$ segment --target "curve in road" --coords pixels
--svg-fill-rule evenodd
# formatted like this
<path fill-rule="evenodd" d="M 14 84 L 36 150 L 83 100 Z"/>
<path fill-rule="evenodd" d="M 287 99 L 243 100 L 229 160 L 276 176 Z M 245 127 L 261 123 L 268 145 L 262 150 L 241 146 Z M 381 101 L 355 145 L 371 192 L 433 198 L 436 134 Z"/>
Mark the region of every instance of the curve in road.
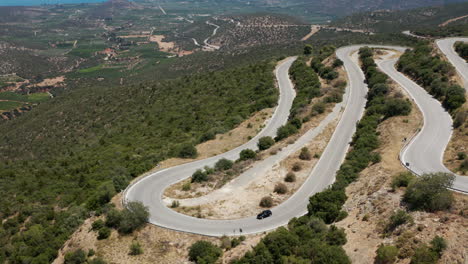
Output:
<path fill-rule="evenodd" d="M 454 174 L 447 169 L 443 163 L 443 156 L 452 134 L 452 119 L 449 113 L 443 107 L 440 102 L 435 99 L 430 95 L 424 89 L 401 73 L 396 70 L 395 65 L 399 58 L 387 58 L 376 62 L 379 68 L 408 92 L 420 109 L 423 115 L 424 121 L 424 125 L 417 135 L 407 144 L 401 152 L 400 157 L 401 161 L 409 170 L 418 175 L 425 173 L 444 172 Z M 457 191 L 464 192 L 468 192 L 468 177 L 456 175 L 452 188 Z M 393 47 L 391 48 L 403 52 L 407 48 L 399 47 Z"/>
<path fill-rule="evenodd" d="M 442 53 L 446 56 L 449 61 L 455 68 L 459 74 L 463 81 L 464 88 L 468 91 L 468 63 L 462 58 L 458 55 L 454 48 L 454 44 L 457 42 L 468 42 L 468 38 L 464 38 L 458 37 L 460 38 L 449 38 L 437 40 L 436 44 Z"/>
<path fill-rule="evenodd" d="M 362 46 L 351 46 L 337 49 L 337 57 L 342 60 L 347 71 L 349 81 L 346 91 L 347 100 L 346 107 L 328 145 L 322 154 L 320 159 L 300 189 L 286 201 L 271 209 L 273 213 L 272 217 L 259 221 L 253 216 L 245 218 L 232 220 L 214 220 L 200 219 L 184 215 L 176 212 L 167 207 L 162 200 L 163 191 L 171 185 L 189 177 L 194 171 L 207 165 L 211 166 L 221 158 L 235 159 L 241 150 L 248 147 L 254 149 L 259 136 L 245 145 L 215 157 L 170 168 L 152 174 L 131 185 L 124 194 L 124 198 L 128 201 L 140 201 L 150 209 L 150 222 L 156 225 L 175 230 L 212 236 L 233 235 L 240 235 L 239 230 L 242 229 L 242 234 L 257 233 L 273 229 L 286 224 L 293 217 L 302 215 L 307 212 L 308 197 L 324 189 L 334 182 L 336 172 L 344 159 L 355 130 L 355 126 L 362 116 L 366 101 L 367 87 L 364 83 L 364 76 L 358 65 L 356 55 L 353 60 L 350 55 L 358 50 Z M 278 68 L 277 73 L 280 84 L 281 93 L 280 98 L 293 96 L 292 85 L 287 72 L 293 60 L 289 59 Z M 275 113 L 279 111 L 283 114 L 289 115 L 290 104 L 287 109 L 276 109 Z M 272 136 L 277 130 L 264 132 L 261 136 L 268 135 Z M 283 105 L 280 101 L 278 108 Z"/>

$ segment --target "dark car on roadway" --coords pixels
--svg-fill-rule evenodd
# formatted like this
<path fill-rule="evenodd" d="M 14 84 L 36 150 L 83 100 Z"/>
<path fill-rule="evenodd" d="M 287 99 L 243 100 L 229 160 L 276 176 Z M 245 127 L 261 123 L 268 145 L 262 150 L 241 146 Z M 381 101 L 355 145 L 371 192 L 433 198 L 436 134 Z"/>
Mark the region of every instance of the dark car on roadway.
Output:
<path fill-rule="evenodd" d="M 257 219 L 260 220 L 271 216 L 272 214 L 271 210 L 265 210 L 263 211 L 259 214 L 257 215 Z"/>

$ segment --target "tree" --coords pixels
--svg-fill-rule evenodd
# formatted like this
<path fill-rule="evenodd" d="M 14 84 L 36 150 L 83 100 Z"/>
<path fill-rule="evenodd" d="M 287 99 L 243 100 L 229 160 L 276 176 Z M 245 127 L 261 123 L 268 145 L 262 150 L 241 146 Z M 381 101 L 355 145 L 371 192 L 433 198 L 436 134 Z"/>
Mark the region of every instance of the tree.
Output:
<path fill-rule="evenodd" d="M 227 170 L 232 168 L 233 164 L 233 161 L 223 158 L 219 160 L 218 160 L 215 165 L 215 169 L 219 171 Z"/>
<path fill-rule="evenodd" d="M 407 203 L 410 209 L 417 210 L 435 211 L 449 209 L 453 202 L 453 195 L 447 188 L 451 187 L 455 177 L 453 174 L 445 173 L 433 173 L 429 174 L 423 174 L 411 183 L 408 187 L 403 197 L 403 201 Z"/>
<path fill-rule="evenodd" d="M 313 50 L 313 47 L 310 45 L 308 44 L 304 46 L 304 55 L 311 55 Z"/>
<path fill-rule="evenodd" d="M 338 228 L 334 225 L 331 225 L 325 237 L 325 241 L 326 240 L 328 244 L 338 246 L 345 245 L 347 241 L 346 236 L 346 235 L 343 228 Z"/>
<path fill-rule="evenodd" d="M 190 144 L 185 144 L 181 146 L 178 153 L 178 157 L 183 158 L 196 158 L 197 154 L 197 150 L 194 145 Z"/>
<path fill-rule="evenodd" d="M 410 172 L 402 172 L 393 177 L 391 186 L 392 186 L 393 189 L 400 187 L 407 187 L 415 178 L 415 176 Z"/>
<path fill-rule="evenodd" d="M 208 180 L 209 179 L 207 173 L 203 171 L 200 168 L 193 173 L 191 177 L 191 181 L 194 182 L 200 183 Z"/>
<path fill-rule="evenodd" d="M 329 224 L 335 221 L 340 215 L 341 208 L 347 198 L 345 193 L 341 190 L 336 190 L 328 189 L 321 192 L 315 194 L 309 198 L 308 211 L 308 215 L 317 217 L 322 219 L 325 223 Z"/>
<path fill-rule="evenodd" d="M 206 241 L 196 241 L 189 249 L 189 260 L 194 262 L 198 264 L 214 264 L 219 258 L 222 254 L 222 250 L 210 242 Z"/>
<path fill-rule="evenodd" d="M 240 158 L 238 158 L 242 161 L 249 160 L 247 159 L 252 159 L 256 157 L 256 152 L 250 149 L 245 149 L 240 152 Z"/>
<path fill-rule="evenodd" d="M 377 250 L 377 254 L 375 260 L 375 264 L 391 264 L 395 262 L 398 255 L 398 250 L 399 249 L 394 246 L 381 244 Z"/>
<path fill-rule="evenodd" d="M 269 148 L 274 145 L 275 142 L 273 138 L 268 136 L 267 136 L 260 138 L 258 144 L 257 143 L 259 150 L 265 150 Z"/>
<path fill-rule="evenodd" d="M 122 218 L 120 222 L 118 230 L 122 233 L 127 234 L 131 233 L 138 228 L 145 224 L 148 220 L 149 216 L 149 212 L 148 207 L 144 206 L 141 202 L 129 202 L 126 207 L 122 212 Z"/>

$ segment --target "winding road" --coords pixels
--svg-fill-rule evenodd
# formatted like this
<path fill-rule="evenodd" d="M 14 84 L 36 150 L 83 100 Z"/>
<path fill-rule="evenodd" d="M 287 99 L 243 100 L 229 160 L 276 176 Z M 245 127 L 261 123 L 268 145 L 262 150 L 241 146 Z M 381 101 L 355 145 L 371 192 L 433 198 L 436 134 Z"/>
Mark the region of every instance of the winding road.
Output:
<path fill-rule="evenodd" d="M 333 113 L 344 107 L 344 111 L 330 140 L 321 157 L 300 189 L 287 200 L 281 204 L 271 209 L 273 213 L 272 217 L 259 221 L 253 216 L 245 218 L 228 220 L 212 220 L 195 218 L 178 213 L 167 207 L 167 202 L 163 202 L 163 193 L 166 188 L 191 176 L 193 172 L 205 166 L 212 166 L 221 158 L 236 160 L 241 150 L 247 148 L 255 149 L 259 138 L 263 136 L 274 136 L 278 127 L 286 123 L 295 93 L 288 75 L 288 71 L 295 58 L 288 58 L 277 67 L 276 72 L 280 93 L 279 103 L 272 117 L 264 128 L 255 138 L 243 145 L 225 153 L 209 158 L 158 171 L 147 176 L 128 187 L 124 194 L 124 201 L 140 201 L 149 208 L 150 214 L 149 222 L 159 226 L 175 230 L 212 236 L 235 235 L 257 233 L 274 229 L 287 223 L 292 217 L 301 216 L 307 212 L 308 198 L 314 194 L 321 191 L 334 182 L 336 173 L 343 161 L 354 133 L 356 124 L 362 116 L 366 102 L 367 86 L 364 82 L 364 75 L 359 66 L 357 52 L 362 45 L 339 48 L 336 53 L 337 57 L 343 61 L 348 77 L 348 83 L 343 102 L 334 109 Z M 418 174 L 443 171 L 449 172 L 442 162 L 443 153 L 451 137 L 452 121 L 450 116 L 442 107 L 440 103 L 427 94 L 425 90 L 394 69 L 397 58 L 386 57 L 382 60 L 377 60 L 378 67 L 403 87 L 415 101 L 423 113 L 424 117 L 424 126 L 421 130 L 401 152 L 401 159 L 403 163 L 409 162 L 409 169 Z M 468 191 L 468 177 L 457 176 L 452 189 L 464 192 Z M 381 48 L 405 51 L 403 47 L 367 45 L 376 48 Z M 294 144 L 306 144 L 304 136 L 313 134 L 308 132 Z M 248 181 L 254 174 L 244 177 L 241 181 Z M 265 166 L 272 166 L 272 162 L 265 162 Z"/>
<path fill-rule="evenodd" d="M 241 150 L 247 148 L 255 149 L 259 137 L 267 135 L 272 136 L 276 133 L 276 128 L 286 122 L 294 95 L 294 91 L 287 71 L 295 58 L 288 59 L 277 68 L 276 74 L 279 82 L 280 92 L 280 101 L 274 115 L 263 131 L 253 139 L 244 145 L 218 156 L 174 167 L 156 172 L 142 179 L 129 187 L 124 194 L 126 201 L 140 201 L 150 209 L 150 222 L 156 225 L 176 230 L 212 236 L 233 235 L 238 235 L 241 228 L 244 234 L 257 233 L 273 229 L 286 224 L 292 217 L 303 215 L 307 210 L 308 198 L 315 193 L 321 191 L 334 181 L 336 171 L 338 170 L 345 156 L 355 130 L 355 126 L 362 116 L 366 100 L 367 87 L 364 83 L 364 76 L 357 64 L 357 56 L 349 56 L 360 48 L 360 45 L 338 49 L 337 56 L 343 61 L 348 73 L 349 81 L 345 96 L 346 100 L 345 107 L 333 136 L 310 175 L 298 191 L 283 203 L 271 209 L 274 216 L 260 221 L 253 216 L 241 219 L 227 220 L 214 220 L 200 219 L 184 215 L 176 212 L 166 206 L 162 199 L 163 193 L 167 187 L 191 176 L 194 171 L 205 166 L 211 166 L 221 158 L 236 159 Z"/>
<path fill-rule="evenodd" d="M 410 170 L 418 175 L 425 173 L 443 172 L 452 173 L 449 169 L 446 168 L 443 162 L 443 156 L 452 134 L 452 119 L 449 113 L 443 107 L 440 102 L 427 93 L 423 88 L 396 70 L 395 65 L 399 58 L 388 58 L 383 60 L 377 60 L 376 62 L 380 70 L 386 74 L 406 90 L 421 110 L 424 118 L 424 124 L 419 132 L 405 147 L 400 154 L 400 158 L 403 164 Z M 452 188 L 457 191 L 464 192 L 468 192 L 468 177 L 456 175 Z M 403 52 L 405 48 L 399 47 L 393 47 L 393 49 Z"/>
<path fill-rule="evenodd" d="M 458 55 L 454 48 L 454 44 L 457 42 L 468 42 L 468 38 L 463 38 L 449 38 L 437 40 L 436 44 L 440 50 L 447 58 L 457 71 L 463 82 L 464 87 L 468 92 L 468 65 L 466 61 Z"/>

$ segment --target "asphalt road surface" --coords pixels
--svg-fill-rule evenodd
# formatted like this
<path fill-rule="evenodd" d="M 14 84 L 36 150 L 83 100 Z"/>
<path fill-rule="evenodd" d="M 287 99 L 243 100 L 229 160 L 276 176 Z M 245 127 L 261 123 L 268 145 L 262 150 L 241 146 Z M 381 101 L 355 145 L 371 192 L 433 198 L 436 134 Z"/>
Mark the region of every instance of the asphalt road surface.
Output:
<path fill-rule="evenodd" d="M 159 226 L 175 230 L 212 236 L 233 235 L 240 235 L 240 228 L 243 234 L 257 233 L 273 229 L 286 224 L 293 217 L 303 215 L 307 210 L 308 198 L 315 193 L 321 191 L 332 183 L 349 147 L 349 143 L 355 131 L 355 126 L 362 116 L 366 100 L 367 87 L 364 83 L 364 76 L 357 63 L 356 57 L 352 59 L 349 55 L 353 52 L 358 50 L 359 46 L 340 48 L 336 54 L 344 62 L 349 78 L 349 84 L 347 88 L 347 104 L 335 131 L 321 157 L 308 178 L 299 190 L 285 202 L 271 209 L 273 216 L 263 220 L 257 220 L 255 216 L 240 219 L 226 220 L 212 220 L 195 218 L 178 213 L 167 207 L 162 200 L 163 192 L 167 187 L 191 176 L 194 171 L 205 166 L 212 166 L 219 158 L 237 159 L 239 153 L 242 149 L 249 148 L 255 149 L 259 137 L 267 135 L 272 136 L 276 133 L 276 128 L 286 122 L 294 93 L 288 74 L 288 69 L 294 59 L 289 59 L 277 68 L 277 77 L 280 85 L 280 101 L 274 116 L 263 131 L 251 141 L 242 146 L 218 156 L 174 167 L 156 172 L 142 179 L 129 187 L 124 195 L 125 201 L 140 201 L 150 209 L 150 222 Z"/>
<path fill-rule="evenodd" d="M 308 198 L 314 194 L 321 191 L 334 182 L 336 173 L 343 161 L 354 133 L 356 124 L 362 116 L 366 101 L 367 87 L 364 81 L 364 75 L 359 67 L 356 51 L 364 45 L 346 47 L 338 49 L 336 54 L 344 63 L 349 81 L 346 90 L 345 100 L 342 104 L 345 108 L 334 133 L 320 159 L 300 189 L 287 200 L 281 204 L 271 209 L 274 215 L 264 220 L 257 220 L 255 216 L 240 219 L 224 220 L 212 220 L 195 218 L 178 213 L 167 207 L 163 200 L 163 193 L 167 187 L 191 176 L 193 172 L 205 166 L 212 166 L 221 158 L 236 160 L 241 150 L 247 148 L 255 149 L 259 138 L 263 136 L 274 136 L 278 127 L 286 123 L 290 108 L 295 95 L 288 73 L 289 68 L 295 58 L 286 59 L 276 70 L 276 75 L 279 83 L 280 95 L 279 104 L 272 117 L 264 129 L 254 138 L 246 144 L 227 152 L 214 157 L 181 165 L 156 172 L 138 181 L 127 189 L 124 195 L 125 201 L 140 201 L 150 209 L 150 222 L 156 225 L 175 230 L 212 236 L 235 235 L 257 233 L 274 229 L 287 223 L 292 217 L 301 216 L 307 212 Z M 401 158 L 403 163 L 409 162 L 409 169 L 418 174 L 430 172 L 451 172 L 443 165 L 442 157 L 451 135 L 452 123 L 450 115 L 444 110 L 439 102 L 431 97 L 424 89 L 413 82 L 397 71 L 394 66 L 398 58 L 388 58 L 378 62 L 378 67 L 403 87 L 417 103 L 424 115 L 424 126 L 421 130 L 402 151 Z M 460 191 L 468 191 L 468 177 L 457 176 L 453 188 Z M 370 45 L 372 47 L 394 49 L 402 51 L 406 48 Z"/>
<path fill-rule="evenodd" d="M 408 92 L 420 109 L 423 114 L 424 120 L 424 124 L 421 130 L 407 145 L 401 152 L 400 157 L 403 164 L 409 164 L 407 168 L 417 174 L 440 172 L 453 173 L 447 169 L 443 163 L 443 156 L 452 134 L 452 119 L 449 113 L 443 107 L 440 102 L 427 93 L 424 89 L 401 73 L 396 70 L 395 65 L 399 58 L 388 58 L 384 60 L 377 60 L 376 62 L 379 68 Z M 456 175 L 452 188 L 457 191 L 464 192 L 468 192 L 468 177 Z M 404 48 L 398 47 L 393 48 L 404 52 Z"/>
<path fill-rule="evenodd" d="M 466 61 L 458 55 L 454 48 L 454 44 L 457 42 L 468 42 L 468 38 L 445 38 L 447 39 L 442 39 L 435 41 L 438 47 L 445 55 L 450 62 L 455 68 L 461 77 L 464 84 L 465 90 L 468 90 L 468 65 Z"/>

